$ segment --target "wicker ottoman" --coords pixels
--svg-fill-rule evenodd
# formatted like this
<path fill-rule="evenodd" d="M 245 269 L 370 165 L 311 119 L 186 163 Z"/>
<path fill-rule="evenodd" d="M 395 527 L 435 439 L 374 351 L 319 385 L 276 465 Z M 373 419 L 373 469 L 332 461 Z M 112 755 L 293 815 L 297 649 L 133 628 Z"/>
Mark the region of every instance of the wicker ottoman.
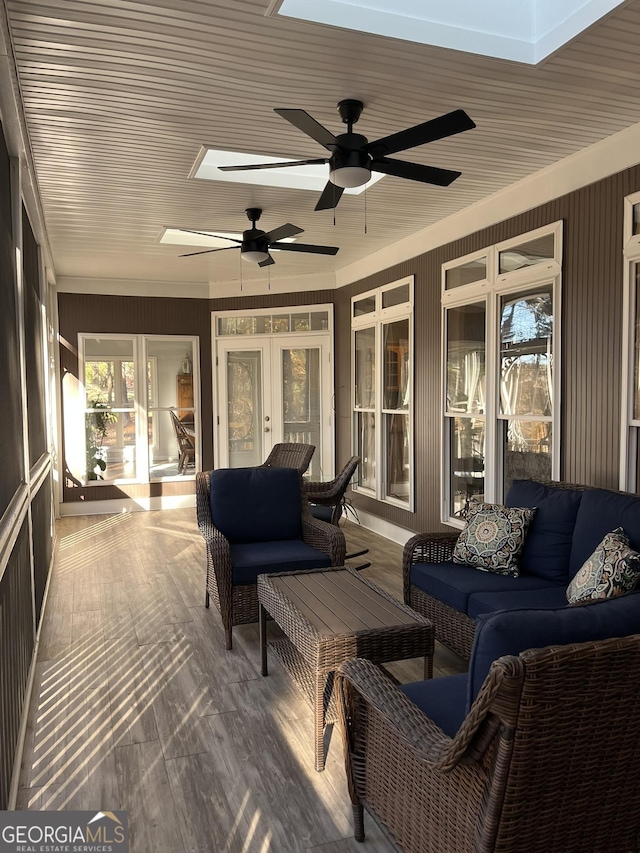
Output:
<path fill-rule="evenodd" d="M 315 770 L 323 770 L 325 762 L 323 740 L 325 724 L 335 721 L 335 711 L 330 709 L 333 690 L 333 673 L 341 663 L 356 657 L 366 658 L 378 664 L 418 657 L 425 657 L 425 677 L 432 677 L 434 638 L 434 629 L 429 621 L 395 599 L 351 569 L 343 567 L 298 572 L 261 575 L 257 579 L 262 662 L 262 674 L 267 676 L 266 614 L 270 614 L 287 637 L 273 643 L 284 665 L 311 701 L 315 716 Z"/>

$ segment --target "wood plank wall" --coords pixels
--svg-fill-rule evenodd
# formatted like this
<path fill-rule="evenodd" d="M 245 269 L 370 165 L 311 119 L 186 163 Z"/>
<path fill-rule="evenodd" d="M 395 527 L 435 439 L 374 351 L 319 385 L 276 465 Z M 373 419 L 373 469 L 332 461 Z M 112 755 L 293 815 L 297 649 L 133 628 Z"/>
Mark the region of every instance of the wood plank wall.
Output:
<path fill-rule="evenodd" d="M 46 393 L 48 358 L 43 327 L 45 294 L 38 247 L 20 197 L 18 161 L 10 159 L 3 131 L 0 125 L 0 373 L 2 377 L 3 409 L 0 421 L 0 438 L 4 450 L 0 494 L 0 810 L 12 806 L 12 779 L 15 787 L 21 735 L 24 731 L 31 671 L 34 661 L 38 625 L 50 572 L 53 548 L 52 485 L 51 454 L 48 444 Z M 21 287 L 15 266 L 16 248 L 20 248 L 23 262 Z"/>
<path fill-rule="evenodd" d="M 347 459 L 351 452 L 349 410 L 350 360 L 349 351 L 350 297 L 409 275 L 415 275 L 415 436 L 416 512 L 412 513 L 354 494 L 354 505 L 411 531 L 441 530 L 439 521 L 441 404 L 440 395 L 441 345 L 441 316 L 440 311 L 441 265 L 445 262 L 562 219 L 564 224 L 562 293 L 561 442 L 561 477 L 568 481 L 617 489 L 619 470 L 621 389 L 620 385 L 623 275 L 623 197 L 640 190 L 640 166 L 636 166 L 500 223 L 373 275 L 338 291 L 335 300 L 338 407 L 337 460 Z"/>
<path fill-rule="evenodd" d="M 203 467 L 212 466 L 212 427 L 210 311 L 333 302 L 335 306 L 336 417 L 337 469 L 351 456 L 350 405 L 350 297 L 408 275 L 415 275 L 415 429 L 416 509 L 414 513 L 355 495 L 354 505 L 409 530 L 439 529 L 440 458 L 441 263 L 562 219 L 564 227 L 562 331 L 561 472 L 562 479 L 615 488 L 618 482 L 620 415 L 620 366 L 621 362 L 623 198 L 640 188 L 639 165 L 383 271 L 337 291 L 267 295 L 210 300 L 150 299 L 69 294 L 59 293 L 59 310 L 62 336 L 75 348 L 78 332 L 122 332 L 199 335 L 201 339 Z M 171 494 L 176 489 L 192 490 L 193 483 L 139 486 L 140 494 Z M 84 500 L 119 497 L 117 487 L 84 490 Z M 77 373 L 77 360 L 63 347 L 63 367 Z M 81 498 L 82 489 L 65 489 L 65 501 Z"/>
<path fill-rule="evenodd" d="M 0 808 L 6 809 L 9 802 L 9 792 L 22 717 L 25 712 L 27 682 L 34 649 L 34 637 L 32 611 L 28 526 L 25 519 L 0 582 L 0 647 L 1 651 L 0 670 Z"/>
<path fill-rule="evenodd" d="M 89 294 L 58 293 L 58 304 L 60 339 L 60 358 L 62 379 L 67 371 L 78 379 L 78 333 L 96 334 L 107 333 L 199 336 L 200 342 L 202 464 L 203 470 L 213 469 L 213 427 L 215 411 L 212 395 L 212 363 L 211 312 L 241 309 L 245 311 L 305 304 L 324 304 L 333 302 L 334 290 L 243 297 L 228 297 L 221 300 L 109 296 Z M 143 485 L 127 485 L 126 494 L 117 486 L 106 484 L 87 487 L 79 486 L 66 477 L 64 485 L 64 502 L 106 500 L 136 497 L 150 497 L 195 494 L 194 480 Z M 61 452 L 64 459 L 64 437 Z"/>

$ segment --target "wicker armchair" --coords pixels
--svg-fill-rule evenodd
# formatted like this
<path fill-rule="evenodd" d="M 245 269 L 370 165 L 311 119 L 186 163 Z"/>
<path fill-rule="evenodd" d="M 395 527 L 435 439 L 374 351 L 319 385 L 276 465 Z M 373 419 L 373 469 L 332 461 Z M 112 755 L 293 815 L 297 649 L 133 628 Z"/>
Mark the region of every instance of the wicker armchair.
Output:
<path fill-rule="evenodd" d="M 360 461 L 360 456 L 352 456 L 337 476 L 332 480 L 327 482 L 305 481 L 304 488 L 308 500 L 311 505 L 310 509 L 313 516 L 332 524 L 338 524 L 343 511 L 343 503 L 345 493 Z"/>
<path fill-rule="evenodd" d="M 495 660 L 458 732 L 449 737 L 369 661 L 357 659 L 342 665 L 335 679 L 344 742 L 349 793 L 353 805 L 356 840 L 364 840 L 363 807 L 388 828 L 406 853 L 597 853 L 636 853 L 640 848 L 640 790 L 636 782 L 640 758 L 640 705 L 637 685 L 640 678 L 640 635 L 532 650 Z"/>
<path fill-rule="evenodd" d="M 196 501 L 198 526 L 206 544 L 207 561 L 205 605 L 209 607 L 211 596 L 220 611 L 225 632 L 227 650 L 232 648 L 232 626 L 258 621 L 257 574 L 262 573 L 293 571 L 345 564 L 345 537 L 340 529 L 312 517 L 303 491 L 301 474 L 287 468 L 265 469 L 259 468 L 226 469 L 196 473 Z"/>
<path fill-rule="evenodd" d="M 302 475 L 307 471 L 315 450 L 315 445 L 300 443 L 277 443 L 273 447 L 267 458 L 260 467 L 294 468 Z"/>

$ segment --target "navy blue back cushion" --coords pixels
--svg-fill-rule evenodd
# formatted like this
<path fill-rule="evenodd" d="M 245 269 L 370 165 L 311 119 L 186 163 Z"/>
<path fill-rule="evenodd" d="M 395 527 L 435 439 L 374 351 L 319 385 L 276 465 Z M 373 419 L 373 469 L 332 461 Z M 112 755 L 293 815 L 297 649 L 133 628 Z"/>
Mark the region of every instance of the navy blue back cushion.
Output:
<path fill-rule="evenodd" d="M 514 480 L 508 492 L 505 503 L 509 507 L 538 507 L 529 528 L 519 560 L 521 572 L 539 577 L 553 582 L 567 584 L 570 579 L 569 569 L 573 535 L 579 508 L 584 492 L 567 489 L 559 489 L 529 480 Z"/>
<path fill-rule="evenodd" d="M 592 641 L 640 633 L 640 593 L 632 593 L 619 597 L 595 602 L 581 606 L 570 606 L 547 610 L 534 610 L 522 609 L 483 614 L 478 617 L 469 668 L 467 712 L 489 671 L 492 662 L 503 655 L 517 655 L 526 649 Z"/>
<path fill-rule="evenodd" d="M 640 550 L 640 498 L 632 495 L 622 494 L 602 489 L 590 489 L 583 492 L 583 497 L 576 521 L 570 561 L 570 573 L 572 578 L 587 559 L 595 550 L 606 534 L 611 532 L 618 527 L 622 527 L 629 538 L 631 547 L 636 551 Z"/>
<path fill-rule="evenodd" d="M 231 543 L 242 543 L 302 539 L 301 490 L 298 472 L 290 468 L 236 468 L 211 471 L 210 490 L 210 505 L 213 524 Z"/>

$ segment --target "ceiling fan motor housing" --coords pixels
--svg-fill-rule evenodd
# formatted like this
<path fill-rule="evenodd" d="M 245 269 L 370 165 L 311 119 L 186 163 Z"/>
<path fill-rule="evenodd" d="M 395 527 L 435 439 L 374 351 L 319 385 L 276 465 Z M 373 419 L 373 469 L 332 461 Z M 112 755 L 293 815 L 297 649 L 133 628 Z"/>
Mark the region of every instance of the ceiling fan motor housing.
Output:
<path fill-rule="evenodd" d="M 333 153 L 329 162 L 330 173 L 329 178 L 332 183 L 343 188 L 357 187 L 365 184 L 371 179 L 371 167 L 372 157 L 364 148 L 368 143 L 367 138 L 359 134 L 349 133 L 337 136 L 336 140 L 339 146 Z"/>
<path fill-rule="evenodd" d="M 254 228 L 244 230 L 241 248 L 241 255 L 244 260 L 259 262 L 264 260 L 269 257 L 269 241 L 264 231 Z"/>

